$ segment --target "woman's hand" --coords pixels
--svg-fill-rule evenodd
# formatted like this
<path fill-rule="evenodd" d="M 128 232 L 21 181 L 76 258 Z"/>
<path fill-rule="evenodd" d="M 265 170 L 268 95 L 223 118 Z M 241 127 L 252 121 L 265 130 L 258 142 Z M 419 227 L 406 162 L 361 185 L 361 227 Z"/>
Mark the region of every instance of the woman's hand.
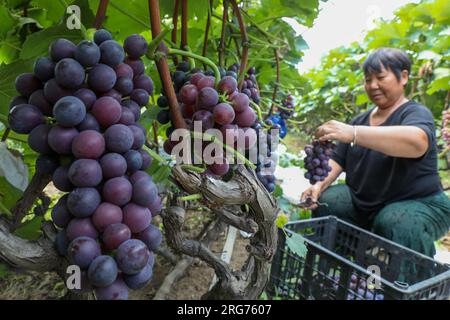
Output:
<path fill-rule="evenodd" d="M 331 120 L 318 127 L 316 131 L 316 137 L 321 141 L 332 140 L 336 140 L 345 143 L 349 143 L 353 141 L 354 128 L 350 125 L 337 121 Z"/>
<path fill-rule="evenodd" d="M 304 207 L 311 210 L 317 209 L 316 208 L 318 207 L 317 203 L 319 198 L 322 191 L 320 186 L 317 184 L 315 184 L 304 191 L 301 195 L 301 202 L 305 202 L 309 201 L 311 204 Z"/>

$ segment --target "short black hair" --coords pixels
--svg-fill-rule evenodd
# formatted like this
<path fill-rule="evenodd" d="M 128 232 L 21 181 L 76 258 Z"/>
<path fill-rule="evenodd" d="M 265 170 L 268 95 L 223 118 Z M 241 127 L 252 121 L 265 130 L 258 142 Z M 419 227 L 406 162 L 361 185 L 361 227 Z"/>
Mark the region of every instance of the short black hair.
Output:
<path fill-rule="evenodd" d="M 402 79 L 401 78 L 401 73 L 403 70 L 407 70 L 409 75 L 411 70 L 411 61 L 405 52 L 399 49 L 393 48 L 380 48 L 370 53 L 369 55 L 362 65 L 365 75 L 381 72 L 381 66 L 383 66 L 386 70 L 390 69 L 395 75 L 398 80 Z"/>

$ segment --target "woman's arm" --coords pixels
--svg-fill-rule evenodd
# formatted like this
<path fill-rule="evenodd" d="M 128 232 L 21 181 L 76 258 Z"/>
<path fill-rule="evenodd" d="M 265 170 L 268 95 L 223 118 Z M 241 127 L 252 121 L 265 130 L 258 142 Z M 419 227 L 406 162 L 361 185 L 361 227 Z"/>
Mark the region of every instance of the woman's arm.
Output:
<path fill-rule="evenodd" d="M 425 131 L 415 126 L 381 126 L 377 127 L 365 126 L 353 126 L 333 120 L 324 124 L 317 129 L 316 134 L 321 140 L 337 140 L 346 143 L 352 142 L 356 131 L 356 144 L 360 146 L 380 152 L 393 157 L 418 158 L 422 156 L 428 149 L 429 144 L 428 137 Z"/>
<path fill-rule="evenodd" d="M 392 157 L 415 158 L 421 157 L 428 149 L 428 137 L 424 130 L 414 126 L 392 126 L 380 127 L 356 126 L 356 144 L 360 146 L 380 152 Z"/>

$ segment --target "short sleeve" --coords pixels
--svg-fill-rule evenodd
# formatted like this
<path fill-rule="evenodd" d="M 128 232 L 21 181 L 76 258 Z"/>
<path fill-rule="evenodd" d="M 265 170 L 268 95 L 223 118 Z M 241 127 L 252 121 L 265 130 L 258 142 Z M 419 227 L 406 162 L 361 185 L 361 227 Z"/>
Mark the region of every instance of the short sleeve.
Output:
<path fill-rule="evenodd" d="M 335 149 L 334 148 L 333 152 L 331 156 L 331 159 L 337 162 L 344 170 L 345 172 L 345 166 L 347 153 L 349 144 L 338 142 Z"/>
<path fill-rule="evenodd" d="M 428 108 L 424 106 L 419 104 L 415 104 L 414 106 L 405 111 L 405 112 L 402 116 L 401 125 L 415 126 L 423 130 L 427 135 L 429 144 L 428 149 L 426 153 L 432 148 L 435 143 L 435 126 L 433 116 L 431 112 Z"/>

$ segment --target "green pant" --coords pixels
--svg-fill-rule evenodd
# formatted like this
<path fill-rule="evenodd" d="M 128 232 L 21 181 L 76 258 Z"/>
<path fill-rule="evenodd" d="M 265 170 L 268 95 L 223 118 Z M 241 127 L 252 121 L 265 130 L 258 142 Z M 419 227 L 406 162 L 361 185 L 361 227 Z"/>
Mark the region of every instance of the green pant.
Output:
<path fill-rule="evenodd" d="M 327 205 L 320 205 L 313 213 L 314 217 L 333 215 L 341 219 L 371 231 L 379 235 L 411 249 L 431 257 L 435 255 L 435 251 L 434 242 L 446 234 L 450 227 L 450 200 L 447 195 L 443 192 L 436 195 L 410 200 L 399 201 L 387 205 L 378 212 L 368 215 L 358 213 L 353 206 L 349 187 L 344 184 L 332 186 L 326 189 L 319 198 L 319 202 Z"/>

